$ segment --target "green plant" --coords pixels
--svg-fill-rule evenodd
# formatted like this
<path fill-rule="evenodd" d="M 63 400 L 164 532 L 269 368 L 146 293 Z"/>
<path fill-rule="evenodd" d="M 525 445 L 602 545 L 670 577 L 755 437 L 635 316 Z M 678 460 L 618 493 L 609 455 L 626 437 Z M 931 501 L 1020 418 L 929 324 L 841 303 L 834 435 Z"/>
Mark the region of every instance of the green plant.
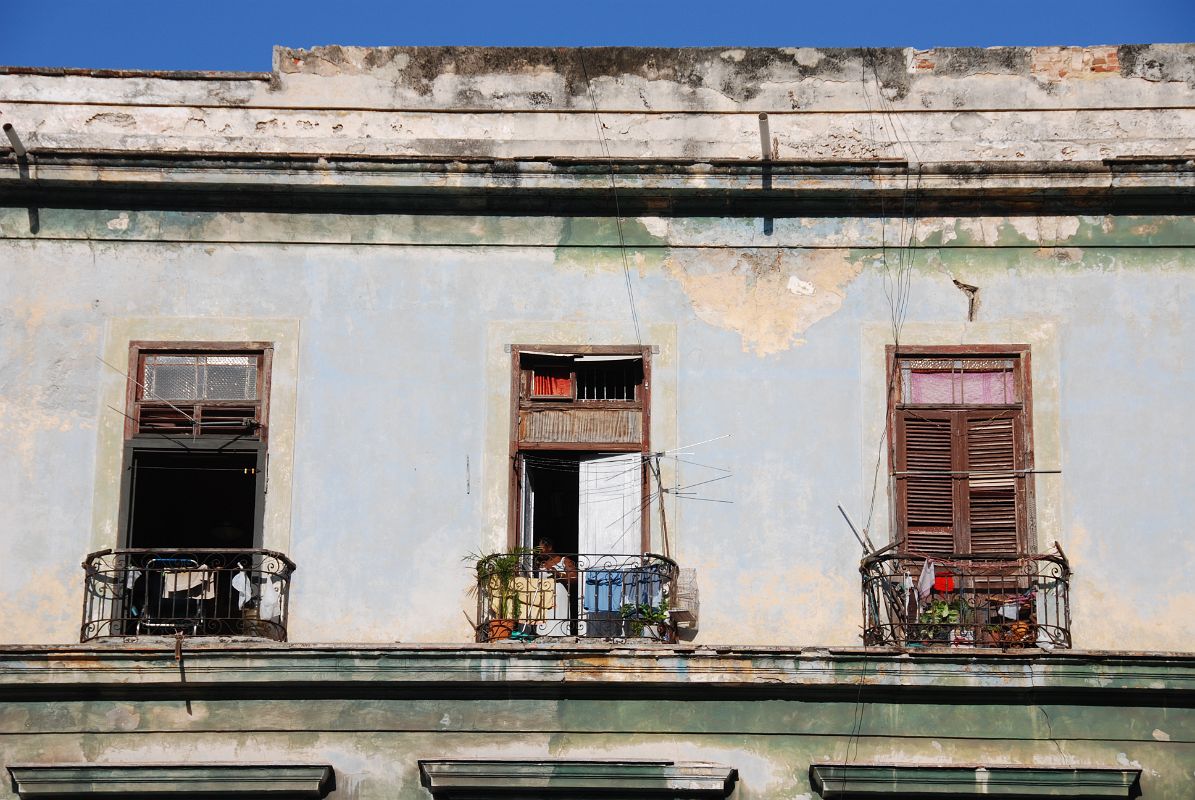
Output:
<path fill-rule="evenodd" d="M 668 606 L 668 600 L 665 596 L 657 606 L 649 602 L 634 604 L 623 604 L 620 609 L 620 616 L 626 621 L 631 635 L 637 637 L 642 636 L 644 629 L 647 625 L 658 625 L 667 622 Z"/>
<path fill-rule="evenodd" d="M 961 596 L 935 599 L 918 615 L 918 622 L 921 627 L 923 638 L 929 639 L 938 638 L 960 623 L 969 607 Z"/>
<path fill-rule="evenodd" d="M 521 611 L 521 603 L 519 594 L 513 587 L 514 579 L 524 572 L 528 557 L 534 554 L 534 549 L 518 547 L 504 553 L 472 554 L 465 557 L 466 562 L 472 562 L 477 576 L 476 591 L 481 591 L 491 600 L 497 619 L 517 619 Z"/>

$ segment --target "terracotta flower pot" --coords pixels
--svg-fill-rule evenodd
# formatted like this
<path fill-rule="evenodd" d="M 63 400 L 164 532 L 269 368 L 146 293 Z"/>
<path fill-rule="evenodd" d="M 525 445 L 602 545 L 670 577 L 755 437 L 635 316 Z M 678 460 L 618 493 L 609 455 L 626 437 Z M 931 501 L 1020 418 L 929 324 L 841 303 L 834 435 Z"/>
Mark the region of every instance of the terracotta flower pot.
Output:
<path fill-rule="evenodd" d="M 509 638 L 513 632 L 516 622 L 512 619 L 497 619 L 487 622 L 487 641 L 495 641 Z"/>

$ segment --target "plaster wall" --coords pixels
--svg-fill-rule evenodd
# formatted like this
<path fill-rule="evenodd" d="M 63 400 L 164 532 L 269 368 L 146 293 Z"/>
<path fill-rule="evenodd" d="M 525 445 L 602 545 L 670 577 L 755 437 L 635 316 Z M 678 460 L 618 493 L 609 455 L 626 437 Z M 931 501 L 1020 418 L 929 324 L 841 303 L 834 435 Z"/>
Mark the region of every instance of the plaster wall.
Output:
<path fill-rule="evenodd" d="M 193 702 L 190 716 L 182 703 L 99 702 L 54 708 L 34 703 L 13 711 L 5 722 L 5 763 L 256 763 L 330 763 L 336 768 L 336 788 L 330 798 L 425 800 L 428 791 L 419 784 L 419 758 L 597 759 L 704 761 L 731 766 L 740 772 L 735 798 L 817 798 L 809 783 L 809 764 L 840 761 L 847 752 L 860 763 L 1029 765 L 1067 769 L 1087 765 L 1143 769 L 1141 784 L 1145 797 L 1184 797 L 1190 788 L 1195 755 L 1189 710 L 1131 709 L 1117 715 L 1058 705 L 1016 707 L 977 704 L 951 708 L 952 725 L 943 726 L 944 706 L 871 706 L 861 734 L 851 737 L 853 704 L 776 701 L 724 703 L 715 714 L 709 703 L 654 701 L 471 701 L 383 701 L 305 700 L 300 715 L 289 704 L 265 701 Z M 17 798 L 5 780 L 0 797 Z"/>
<path fill-rule="evenodd" d="M 276 48 L 273 72 L 252 75 L 89 72 L 0 68 L 0 119 L 15 126 L 34 152 L 94 150 L 131 153 L 203 153 L 424 156 L 455 156 L 466 159 L 568 157 L 762 159 L 757 113 L 770 114 L 771 158 L 804 160 L 897 158 L 917 163 L 987 160 L 1014 163 L 1176 155 L 1195 152 L 1195 49 L 1190 44 L 1084 48 L 832 49 L 468 48 Z"/>
<path fill-rule="evenodd" d="M 238 332 L 275 338 L 284 350 L 272 428 L 293 428 L 293 449 L 270 465 L 266 546 L 283 545 L 296 564 L 290 633 L 293 641 L 429 642 L 470 640 L 467 554 L 501 541 L 505 530 L 509 344 L 543 340 L 623 344 L 635 341 L 617 232 L 611 219 L 296 215 L 43 210 L 40 234 L 29 235 L 23 208 L 0 214 L 0 452 L 11 466 L 0 479 L 6 522 L 0 529 L 0 642 L 67 643 L 77 638 L 84 552 L 114 542 L 111 494 L 121 378 L 105 365 L 145 329 L 193 339 Z M 855 645 L 860 624 L 857 546 L 835 509 L 839 502 L 881 542 L 888 536 L 885 486 L 872 490 L 884 406 L 875 385 L 892 332 L 890 298 L 899 255 L 888 247 L 898 223 L 853 219 L 778 219 L 769 237 L 756 219 L 643 219 L 625 221 L 629 277 L 645 343 L 661 346 L 653 420 L 656 450 L 697 444 L 668 474 L 682 486 L 730 474 L 666 505 L 674 557 L 697 570 L 702 594 L 700 643 Z M 1076 647 L 1186 651 L 1195 639 L 1184 494 L 1192 482 L 1193 444 L 1184 435 L 1195 381 L 1186 365 L 1195 355 L 1195 225 L 1183 217 L 978 218 L 920 220 L 908 258 L 909 301 L 901 341 L 908 343 L 1029 343 L 1033 348 L 1038 466 L 1063 470 L 1038 481 L 1038 540 L 1063 544 L 1076 572 L 1072 603 Z M 967 301 L 951 278 L 981 287 L 977 321 L 967 322 Z"/>

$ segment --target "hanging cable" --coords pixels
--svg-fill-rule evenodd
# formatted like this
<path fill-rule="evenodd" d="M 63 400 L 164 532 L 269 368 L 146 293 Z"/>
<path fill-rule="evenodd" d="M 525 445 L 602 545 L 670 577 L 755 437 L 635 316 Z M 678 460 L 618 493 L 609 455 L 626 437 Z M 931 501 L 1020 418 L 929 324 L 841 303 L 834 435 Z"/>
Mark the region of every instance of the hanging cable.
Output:
<path fill-rule="evenodd" d="M 610 186 L 615 208 L 616 227 L 619 241 L 624 278 L 637 345 L 642 346 L 639 320 L 630 273 L 630 266 L 627 252 L 615 172 L 615 166 L 605 137 L 592 82 L 590 78 L 583 49 L 579 47 L 577 51 L 593 112 L 598 140 L 604 157 L 609 167 Z"/>

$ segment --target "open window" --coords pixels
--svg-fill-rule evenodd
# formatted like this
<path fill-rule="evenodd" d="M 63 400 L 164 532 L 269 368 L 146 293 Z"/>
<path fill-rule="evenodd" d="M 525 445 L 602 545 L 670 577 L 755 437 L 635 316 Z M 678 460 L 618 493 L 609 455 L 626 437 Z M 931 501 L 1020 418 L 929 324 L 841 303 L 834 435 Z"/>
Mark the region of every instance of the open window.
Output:
<path fill-rule="evenodd" d="M 130 355 L 129 406 L 126 427 L 125 475 L 121 522 L 123 546 L 133 548 L 248 548 L 260 546 L 265 482 L 269 372 L 272 348 L 266 343 L 134 343 Z"/>
<path fill-rule="evenodd" d="M 651 634 L 663 639 L 667 592 L 674 579 L 675 565 L 667 559 L 648 556 L 647 485 L 644 466 L 649 440 L 650 349 L 642 347 L 578 347 L 514 346 L 512 376 L 510 545 L 527 551 L 520 581 L 544 597 L 516 615 L 520 635 L 608 637 Z"/>
<path fill-rule="evenodd" d="M 285 640 L 289 576 L 295 567 L 284 554 L 262 549 L 267 453 L 269 379 L 272 349 L 268 343 L 183 343 L 133 342 L 131 347 L 119 541 L 115 548 L 91 554 L 85 566 L 89 577 L 83 640 L 104 635 L 239 635 Z"/>
<path fill-rule="evenodd" d="M 511 455 L 515 466 L 512 481 L 511 545 L 534 548 L 549 540 L 556 552 L 638 554 L 645 549 L 647 525 L 642 510 L 646 485 L 642 463 L 648 448 L 649 348 L 637 347 L 577 347 L 513 346 L 513 394 Z"/>

